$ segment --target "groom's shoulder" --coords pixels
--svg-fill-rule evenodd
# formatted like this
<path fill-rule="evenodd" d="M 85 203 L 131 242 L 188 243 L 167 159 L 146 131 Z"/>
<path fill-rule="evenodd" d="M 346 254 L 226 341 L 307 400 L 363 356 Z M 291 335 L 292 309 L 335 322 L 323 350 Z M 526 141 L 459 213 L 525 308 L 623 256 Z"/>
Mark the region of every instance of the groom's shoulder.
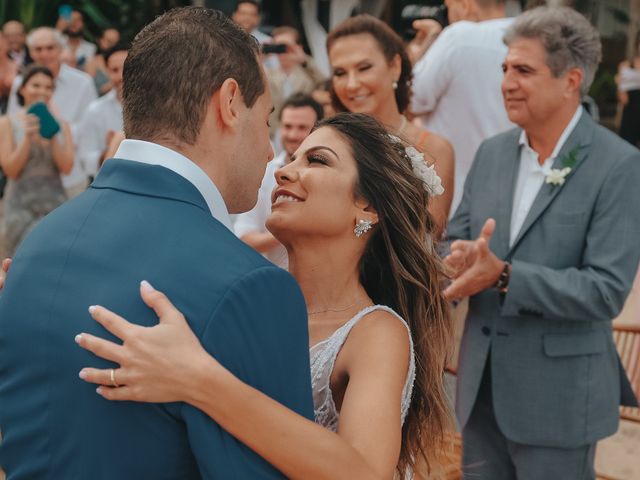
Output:
<path fill-rule="evenodd" d="M 273 264 L 262 255 L 239 239 L 229 230 L 218 222 L 211 222 L 208 228 L 201 230 L 201 234 L 196 238 L 192 237 L 190 240 L 191 248 L 183 254 L 194 263 L 202 268 L 206 276 L 210 276 L 212 284 L 217 284 L 224 288 L 237 284 L 249 282 L 259 277 L 261 281 L 272 281 L 279 286 L 295 283 L 289 273 Z"/>

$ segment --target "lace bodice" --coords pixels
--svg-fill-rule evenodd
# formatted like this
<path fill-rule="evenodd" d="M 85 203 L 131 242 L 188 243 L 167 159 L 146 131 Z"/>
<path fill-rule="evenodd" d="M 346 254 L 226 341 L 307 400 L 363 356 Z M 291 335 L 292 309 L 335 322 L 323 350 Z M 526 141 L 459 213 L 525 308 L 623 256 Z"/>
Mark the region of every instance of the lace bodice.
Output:
<path fill-rule="evenodd" d="M 349 333 L 359 320 L 371 312 L 378 310 L 383 310 L 390 313 L 396 317 L 409 329 L 407 323 L 394 311 L 390 308 L 382 305 L 375 305 L 363 309 L 326 339 L 310 348 L 311 374 L 315 419 L 317 423 L 333 431 L 337 430 L 339 414 L 334 402 L 330 386 L 330 381 L 337 356 L 347 338 Z M 413 341 L 409 335 L 411 354 L 409 368 L 402 394 L 401 411 L 401 422 L 403 423 L 409 408 L 415 376 L 415 365 Z"/>

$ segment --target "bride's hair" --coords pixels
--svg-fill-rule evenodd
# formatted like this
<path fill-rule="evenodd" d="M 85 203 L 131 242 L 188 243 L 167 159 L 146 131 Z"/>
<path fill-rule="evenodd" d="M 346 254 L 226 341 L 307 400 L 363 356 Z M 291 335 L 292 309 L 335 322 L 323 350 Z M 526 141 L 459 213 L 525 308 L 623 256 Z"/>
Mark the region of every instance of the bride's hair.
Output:
<path fill-rule="evenodd" d="M 387 305 L 400 314 L 409 324 L 415 349 L 416 375 L 410 408 L 402 430 L 402 444 L 397 470 L 401 478 L 417 464 L 426 464 L 428 468 L 441 453 L 445 443 L 445 433 L 452 428 L 452 417 L 443 382 L 444 370 L 453 340 L 452 323 L 448 314 L 448 304 L 443 295 L 443 288 L 446 278 L 445 269 L 434 247 L 434 220 L 428 211 L 429 196 L 422 181 L 413 172 L 409 158 L 404 154 L 404 146 L 391 138 L 379 122 L 365 114 L 341 113 L 320 123 L 318 127 L 330 127 L 340 133 L 348 142 L 357 165 L 358 176 L 354 190 L 356 197 L 366 199 L 377 212 L 379 221 L 369 233 L 365 250 L 359 266 L 361 282 L 374 303 Z"/>

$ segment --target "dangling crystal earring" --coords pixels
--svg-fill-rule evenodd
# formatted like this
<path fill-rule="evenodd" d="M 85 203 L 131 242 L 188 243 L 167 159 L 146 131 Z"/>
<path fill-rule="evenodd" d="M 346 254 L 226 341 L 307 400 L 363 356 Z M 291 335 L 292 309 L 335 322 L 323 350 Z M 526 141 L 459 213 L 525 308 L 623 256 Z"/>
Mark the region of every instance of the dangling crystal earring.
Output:
<path fill-rule="evenodd" d="M 395 91 L 398 87 L 398 82 L 396 81 L 395 80 L 392 84 L 392 87 Z"/>
<path fill-rule="evenodd" d="M 361 236 L 372 228 L 372 222 L 369 220 L 362 219 L 357 222 L 355 227 L 354 230 L 355 235 L 359 238 Z"/>

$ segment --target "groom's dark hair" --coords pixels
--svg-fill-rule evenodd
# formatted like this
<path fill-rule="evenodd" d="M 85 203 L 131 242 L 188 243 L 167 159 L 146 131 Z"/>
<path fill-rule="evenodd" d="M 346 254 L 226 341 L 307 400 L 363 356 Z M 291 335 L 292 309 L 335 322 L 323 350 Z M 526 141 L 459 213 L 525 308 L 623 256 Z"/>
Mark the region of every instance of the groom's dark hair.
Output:
<path fill-rule="evenodd" d="M 245 104 L 250 108 L 265 90 L 265 84 L 258 58 L 259 53 L 257 41 L 219 11 L 200 7 L 185 7 L 171 10 L 144 27 L 135 37 L 124 66 L 123 77 L 123 108 L 124 130 L 127 138 L 149 140 L 169 139 L 190 145 L 195 143 L 203 122 L 207 107 L 213 93 L 218 90 L 226 79 L 232 78 L 237 81 Z"/>

